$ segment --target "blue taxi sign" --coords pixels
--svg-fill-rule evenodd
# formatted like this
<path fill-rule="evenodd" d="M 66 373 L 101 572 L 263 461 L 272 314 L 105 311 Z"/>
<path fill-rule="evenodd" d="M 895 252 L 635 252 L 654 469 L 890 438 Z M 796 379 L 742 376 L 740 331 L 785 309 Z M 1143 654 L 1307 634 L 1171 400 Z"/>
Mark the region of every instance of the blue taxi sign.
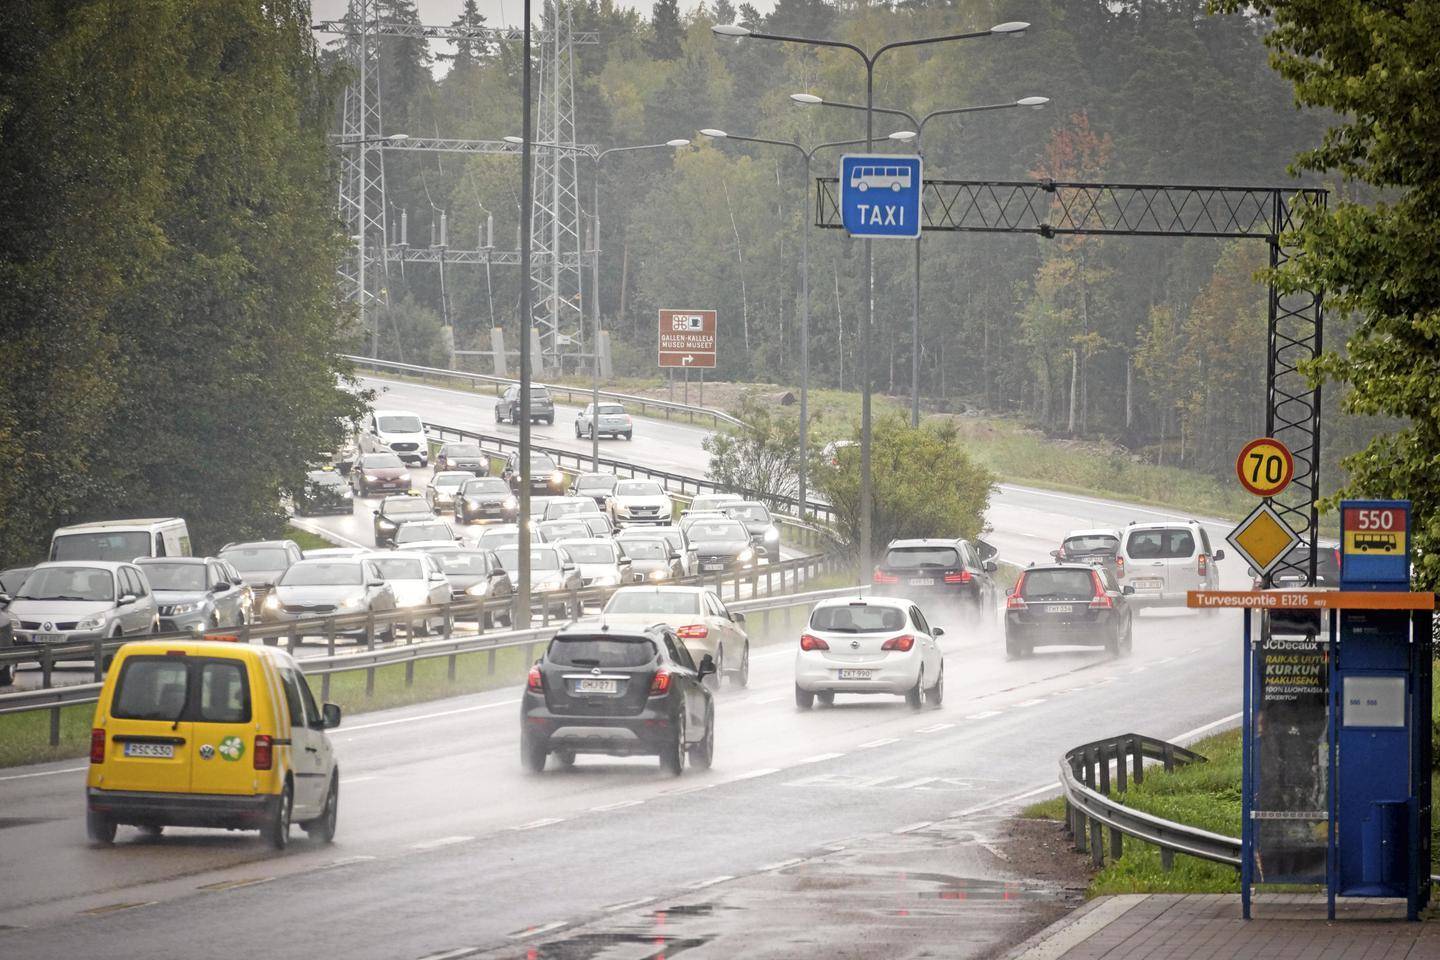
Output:
<path fill-rule="evenodd" d="M 912 155 L 884 155 L 866 154 L 842 156 L 840 174 L 840 205 L 843 225 L 851 237 L 918 239 L 921 232 L 923 175 L 922 158 Z"/>

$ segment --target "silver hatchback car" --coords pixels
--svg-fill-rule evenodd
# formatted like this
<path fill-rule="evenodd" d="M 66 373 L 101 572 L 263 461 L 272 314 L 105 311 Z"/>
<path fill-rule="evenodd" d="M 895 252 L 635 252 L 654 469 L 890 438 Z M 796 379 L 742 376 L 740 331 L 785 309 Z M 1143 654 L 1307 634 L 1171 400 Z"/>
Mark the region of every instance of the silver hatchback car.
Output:
<path fill-rule="evenodd" d="M 58 644 L 152 633 L 158 628 L 158 609 L 146 575 L 135 564 L 109 561 L 57 561 L 38 564 L 15 593 L 6 610 L 13 624 L 16 645 Z"/>

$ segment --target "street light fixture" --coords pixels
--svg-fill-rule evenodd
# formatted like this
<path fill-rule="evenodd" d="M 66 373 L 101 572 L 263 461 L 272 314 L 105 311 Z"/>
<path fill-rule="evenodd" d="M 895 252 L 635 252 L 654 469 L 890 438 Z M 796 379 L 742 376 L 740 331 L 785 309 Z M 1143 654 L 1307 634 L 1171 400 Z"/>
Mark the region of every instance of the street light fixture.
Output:
<path fill-rule="evenodd" d="M 873 123 L 873 77 L 876 64 L 885 53 L 895 49 L 1018 33 L 1030 25 L 1020 20 L 995 25 L 988 30 L 935 36 L 887 43 L 870 52 L 853 43 L 835 40 L 760 33 L 736 24 L 715 24 L 711 29 L 717 36 L 759 39 L 812 46 L 839 48 L 851 51 L 861 59 L 866 71 L 866 149 L 872 149 L 874 140 Z M 860 537 L 860 562 L 862 572 L 869 570 L 871 559 L 871 518 L 873 498 L 871 460 L 872 418 L 872 400 L 870 358 L 874 307 L 873 256 L 872 240 L 866 238 L 864 244 L 866 262 L 864 296 L 866 306 L 862 330 L 860 359 L 862 396 L 861 418 Z"/>
<path fill-rule="evenodd" d="M 898 142 L 913 142 L 918 155 L 924 127 L 930 120 L 943 116 L 1022 107 L 1040 108 L 1049 102 L 1049 97 L 1029 96 L 1009 102 L 936 110 L 917 120 L 914 115 L 904 110 L 825 100 L 817 95 L 801 93 L 789 95 L 791 100 L 801 105 L 815 105 L 901 117 L 909 121 L 915 129 L 896 131 L 888 139 Z M 911 371 L 911 427 L 919 427 L 919 367 L 920 345 L 919 317 L 921 264 L 921 242 L 918 237 L 915 242 L 915 260 L 912 287 L 912 309 L 911 328 L 912 348 Z"/>

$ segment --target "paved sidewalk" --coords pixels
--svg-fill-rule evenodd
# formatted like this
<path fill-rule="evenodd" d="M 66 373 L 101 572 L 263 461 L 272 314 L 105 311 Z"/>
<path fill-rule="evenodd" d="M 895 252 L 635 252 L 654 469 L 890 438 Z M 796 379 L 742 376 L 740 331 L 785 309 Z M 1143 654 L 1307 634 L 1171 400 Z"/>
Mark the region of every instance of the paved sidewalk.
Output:
<path fill-rule="evenodd" d="M 1019 947 L 1011 956 L 1017 960 L 1242 960 L 1246 958 L 1301 958 L 1319 960 L 1440 960 L 1440 922 L 1407 923 L 1403 901 L 1340 900 L 1335 922 L 1326 922 L 1324 895 L 1303 894 L 1256 897 L 1250 922 L 1242 920 L 1239 895 L 1136 895 L 1099 898 Z"/>

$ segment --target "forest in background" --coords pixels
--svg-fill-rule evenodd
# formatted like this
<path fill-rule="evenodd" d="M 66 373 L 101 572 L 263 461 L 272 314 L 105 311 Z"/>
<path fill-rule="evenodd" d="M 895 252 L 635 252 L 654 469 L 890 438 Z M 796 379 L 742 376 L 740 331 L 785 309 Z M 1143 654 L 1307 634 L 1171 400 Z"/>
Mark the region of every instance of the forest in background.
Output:
<path fill-rule="evenodd" d="M 620 375 L 654 375 L 654 312 L 663 305 L 718 309 L 723 341 L 717 378 L 795 384 L 799 309 L 799 236 L 808 215 L 805 170 L 795 150 L 703 139 L 700 127 L 812 144 L 864 136 L 864 114 L 792 103 L 791 92 L 864 102 L 864 73 L 852 53 L 713 36 L 711 24 L 732 21 L 776 33 L 845 39 L 870 49 L 887 40 L 980 29 L 1014 18 L 1033 23 L 1026 35 L 967 41 L 887 55 L 876 72 L 876 103 L 921 115 L 932 110 L 1049 95 L 1049 106 L 934 120 L 923 138 L 927 176 L 978 179 L 1051 178 L 1135 183 L 1317 185 L 1286 173 L 1293 156 L 1319 140 L 1329 117 L 1296 108 L 1292 87 L 1267 66 L 1263 19 L 1209 13 L 1203 0 L 843 3 L 782 0 L 769 16 L 720 0 L 682 16 L 673 1 L 659 3 L 648 20 L 603 0 L 569 4 L 575 30 L 598 32 L 601 42 L 576 48 L 577 141 L 605 148 L 689 137 L 691 147 L 612 155 L 601 178 L 602 248 L 599 301 Z M 1073 238 L 935 233 L 924 239 L 920 393 L 943 408 L 1021 415 L 1055 435 L 1113 438 L 1153 460 L 1225 473 L 1240 443 L 1263 432 L 1266 293 L 1253 277 L 1269 260 L 1263 241 Z M 382 51 L 386 133 L 494 139 L 519 132 L 516 45 L 462 43 L 439 65 L 420 41 L 386 39 Z M 519 276 L 512 268 L 447 267 L 443 302 L 438 267 L 412 264 L 391 274 L 381 353 L 411 362 L 444 364 L 442 317 L 452 320 L 457 346 L 488 350 L 488 330 L 499 324 L 514 344 Z M 448 213 L 450 245 L 467 248 L 490 216 L 497 248 L 516 247 L 518 196 L 515 158 L 388 152 L 386 158 L 393 217 L 408 210 L 410 243 L 424 244 L 441 209 Z M 837 231 L 811 230 L 811 371 L 819 385 L 854 386 L 863 247 Z M 881 391 L 909 395 L 912 248 L 908 243 L 876 244 L 875 384 Z M 1368 425 L 1330 416 L 1327 463 L 1357 446 Z M 385 0 L 385 19 L 417 20 L 414 0 Z M 813 174 L 833 175 L 840 151 L 817 154 Z M 1331 316 L 1326 341 L 1344 342 L 1346 318 Z M 580 162 L 581 198 L 588 217 L 591 167 Z M 880 136 L 907 123 L 877 119 Z M 483 24 L 471 7 L 457 22 Z"/>

